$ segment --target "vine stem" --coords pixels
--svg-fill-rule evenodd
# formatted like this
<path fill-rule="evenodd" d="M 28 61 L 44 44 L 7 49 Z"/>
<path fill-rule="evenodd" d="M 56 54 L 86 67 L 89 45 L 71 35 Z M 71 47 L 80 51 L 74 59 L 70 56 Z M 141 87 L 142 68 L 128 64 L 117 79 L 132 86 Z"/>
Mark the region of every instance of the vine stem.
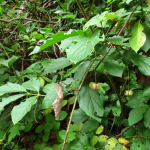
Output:
<path fill-rule="evenodd" d="M 91 68 L 97 57 L 97 55 L 93 60 L 86 72 L 83 78 L 77 91 L 77 95 L 76 95 L 74 103 L 70 117 L 69 122 L 68 124 L 66 133 L 62 148 L 61 150 L 64 150 L 67 138 L 71 123 L 73 115 L 76 105 L 79 93 L 85 79 L 88 73 Z"/>

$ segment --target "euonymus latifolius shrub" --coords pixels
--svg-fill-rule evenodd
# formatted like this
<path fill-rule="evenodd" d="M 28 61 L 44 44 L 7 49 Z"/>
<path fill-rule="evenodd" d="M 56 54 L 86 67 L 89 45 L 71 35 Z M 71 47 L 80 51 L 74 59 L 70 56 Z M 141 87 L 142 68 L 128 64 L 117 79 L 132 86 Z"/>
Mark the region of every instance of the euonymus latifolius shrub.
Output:
<path fill-rule="evenodd" d="M 0 104 L 0 150 L 10 149 L 17 150 L 104 150 L 150 150 L 150 109 L 149 105 L 150 91 L 150 60 L 149 56 L 150 43 L 150 20 L 149 15 L 150 1 L 126 0 L 103 0 L 99 1 L 91 0 L 64 0 L 44 1 L 8 0 L 10 1 L 0 0 Z"/>

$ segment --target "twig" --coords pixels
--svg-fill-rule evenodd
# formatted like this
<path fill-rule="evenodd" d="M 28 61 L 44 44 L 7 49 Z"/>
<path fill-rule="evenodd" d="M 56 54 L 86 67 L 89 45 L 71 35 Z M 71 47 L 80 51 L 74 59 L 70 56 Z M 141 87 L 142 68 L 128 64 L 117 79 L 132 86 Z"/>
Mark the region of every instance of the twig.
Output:
<path fill-rule="evenodd" d="M 128 127 L 120 133 L 121 134 L 116 135 L 116 139 L 117 138 L 127 131 L 130 127 L 133 127 L 131 126 Z"/>
<path fill-rule="evenodd" d="M 68 85 L 62 81 L 58 81 L 60 82 L 71 88 L 72 90 L 77 91 L 77 89 L 75 89 Z"/>
<path fill-rule="evenodd" d="M 81 11 L 83 15 L 87 22 L 88 20 L 88 18 L 80 2 L 80 0 L 76 0 L 77 3 L 79 8 Z M 90 26 L 91 31 L 94 33 L 94 31 L 92 27 Z"/>
<path fill-rule="evenodd" d="M 13 19 L 8 20 L 0 19 L 0 21 L 7 23 L 8 23 L 18 20 L 27 20 L 35 22 L 43 23 L 48 24 L 56 24 L 60 22 L 56 22 L 44 21 L 38 20 L 27 18 L 15 18 Z"/>
<path fill-rule="evenodd" d="M 72 119 L 75 108 L 77 101 L 80 90 L 87 75 L 93 64 L 97 58 L 97 55 L 93 60 L 91 64 L 87 70 L 82 80 L 78 89 L 77 94 L 75 98 L 74 104 L 72 110 L 70 117 L 69 124 L 68 124 L 66 133 L 62 148 L 61 150 L 64 150 L 67 138 L 69 132 L 70 126 Z"/>
<path fill-rule="evenodd" d="M 130 19 L 132 15 L 136 9 L 144 0 L 142 0 L 142 1 L 138 3 L 131 13 L 123 26 L 117 35 L 117 36 L 121 35 L 122 32 Z M 107 52 L 103 57 L 96 67 L 95 70 L 96 70 L 104 59 L 107 55 L 113 46 L 116 46 L 112 44 L 111 44 L 108 50 L 107 51 Z"/>

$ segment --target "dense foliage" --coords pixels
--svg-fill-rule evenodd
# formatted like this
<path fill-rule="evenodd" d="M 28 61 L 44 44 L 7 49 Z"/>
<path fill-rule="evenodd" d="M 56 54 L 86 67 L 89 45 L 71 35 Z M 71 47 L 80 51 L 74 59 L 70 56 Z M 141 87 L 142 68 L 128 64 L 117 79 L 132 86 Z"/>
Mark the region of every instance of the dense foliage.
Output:
<path fill-rule="evenodd" d="M 0 150 L 10 149 L 17 150 L 101 150 L 150 150 L 150 109 L 149 105 L 150 93 L 150 56 L 149 52 L 150 46 L 150 0 L 98 0 L 36 0 L 0 0 Z"/>

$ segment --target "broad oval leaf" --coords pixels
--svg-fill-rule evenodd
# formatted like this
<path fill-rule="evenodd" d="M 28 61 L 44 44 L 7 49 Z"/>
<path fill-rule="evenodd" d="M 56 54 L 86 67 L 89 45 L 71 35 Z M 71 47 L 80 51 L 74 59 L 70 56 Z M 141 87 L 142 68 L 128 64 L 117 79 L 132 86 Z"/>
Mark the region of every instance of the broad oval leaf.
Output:
<path fill-rule="evenodd" d="M 148 106 L 139 106 L 141 107 L 137 107 L 131 110 L 129 114 L 128 123 L 129 121 L 129 126 L 130 126 L 136 123 L 142 119 L 143 115 L 145 112 Z"/>
<path fill-rule="evenodd" d="M 132 36 L 129 41 L 129 43 L 132 48 L 135 52 L 139 52 L 138 51 L 144 44 L 146 40 L 146 35 L 141 31 L 143 31 L 143 27 L 140 22 L 140 19 L 134 26 L 132 29 Z"/>
<path fill-rule="evenodd" d="M 81 89 L 79 95 L 79 100 L 78 100 L 80 108 L 89 116 L 93 118 L 94 119 L 95 119 L 100 122 L 102 120 L 94 115 L 101 116 L 102 116 L 104 112 L 104 108 L 103 103 L 104 105 L 105 97 L 103 96 L 98 96 L 100 95 L 96 92 L 98 91 L 92 90 L 94 89 L 89 88 L 88 84 L 84 84 Z"/>
<path fill-rule="evenodd" d="M 99 35 L 100 31 L 98 30 L 96 30 L 92 35 L 91 37 L 75 36 L 72 42 L 69 46 L 69 47 L 66 51 L 67 54 L 67 58 L 73 62 L 76 63 L 82 60 L 88 56 L 92 51 L 93 50 L 95 45 L 99 42 Z M 71 39 L 66 39 L 69 40 Z"/>
<path fill-rule="evenodd" d="M 50 73 L 58 70 L 66 67 L 72 64 L 67 58 L 62 58 L 64 57 L 53 60 L 50 64 L 49 63 L 45 69 L 46 74 L 47 73 Z"/>
<path fill-rule="evenodd" d="M 18 105 L 13 107 L 13 109 L 11 113 L 12 120 L 14 124 L 15 124 L 21 120 L 25 115 L 26 113 L 30 111 L 31 107 L 37 102 L 37 96 L 32 96 L 34 97 L 31 97 L 25 100 L 27 101 L 23 102 L 22 102 Z"/>
<path fill-rule="evenodd" d="M 110 61 L 105 61 L 104 64 L 106 71 L 111 75 L 119 77 L 122 77 L 123 69 L 122 67 L 118 62 L 113 60 L 108 60 Z"/>

